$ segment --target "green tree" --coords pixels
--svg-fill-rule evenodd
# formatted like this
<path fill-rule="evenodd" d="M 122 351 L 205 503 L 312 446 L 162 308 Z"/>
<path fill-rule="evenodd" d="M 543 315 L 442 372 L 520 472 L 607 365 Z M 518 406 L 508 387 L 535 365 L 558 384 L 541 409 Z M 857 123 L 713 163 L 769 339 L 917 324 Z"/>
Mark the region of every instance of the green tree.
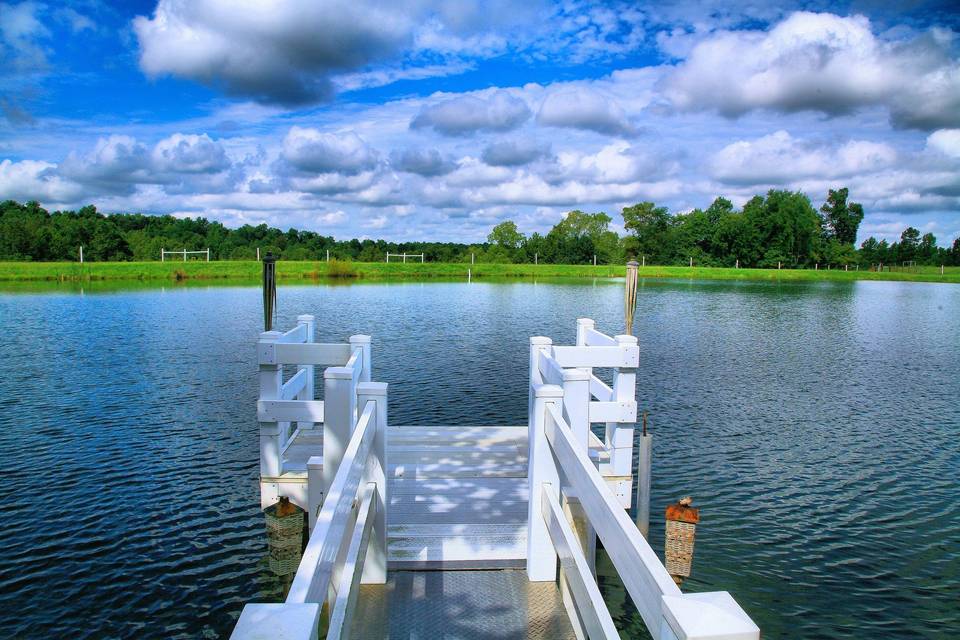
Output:
<path fill-rule="evenodd" d="M 487 238 L 489 242 L 512 252 L 520 247 L 524 240 L 523 234 L 518 231 L 516 223 L 512 221 L 508 220 L 496 225 L 489 234 Z"/>
<path fill-rule="evenodd" d="M 918 249 L 920 242 L 920 232 L 916 228 L 908 227 L 901 235 L 901 239 L 898 248 L 897 259 L 902 262 L 911 261 L 916 259 Z"/>
<path fill-rule="evenodd" d="M 664 247 L 664 241 L 669 231 L 673 221 L 666 207 L 657 207 L 653 202 L 645 201 L 632 206 L 623 208 L 622 213 L 625 229 L 633 234 L 633 240 L 629 245 L 630 251 L 636 255 L 650 256 L 655 263 L 661 261 L 665 254 Z"/>
<path fill-rule="evenodd" d="M 839 243 L 851 245 L 855 243 L 859 226 L 864 216 L 862 205 L 852 202 L 848 204 L 848 188 L 844 187 L 838 190 L 829 189 L 827 200 L 822 206 L 820 210 L 824 215 L 823 222 L 826 229 L 828 238 L 835 238 Z"/>

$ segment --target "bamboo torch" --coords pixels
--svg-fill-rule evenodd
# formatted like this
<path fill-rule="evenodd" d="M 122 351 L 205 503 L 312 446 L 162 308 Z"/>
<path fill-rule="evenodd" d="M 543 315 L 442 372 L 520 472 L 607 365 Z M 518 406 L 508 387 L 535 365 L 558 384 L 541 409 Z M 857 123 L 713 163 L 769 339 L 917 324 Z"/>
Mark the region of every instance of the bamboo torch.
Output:
<path fill-rule="evenodd" d="M 626 271 L 625 306 L 625 331 L 627 335 L 633 335 L 633 325 L 637 294 L 638 278 L 638 264 L 635 260 L 627 263 Z"/>
<path fill-rule="evenodd" d="M 263 299 L 264 321 L 264 331 L 271 331 L 272 327 L 276 303 L 276 289 L 275 258 L 272 254 L 272 252 L 268 252 L 262 261 L 263 267 Z"/>

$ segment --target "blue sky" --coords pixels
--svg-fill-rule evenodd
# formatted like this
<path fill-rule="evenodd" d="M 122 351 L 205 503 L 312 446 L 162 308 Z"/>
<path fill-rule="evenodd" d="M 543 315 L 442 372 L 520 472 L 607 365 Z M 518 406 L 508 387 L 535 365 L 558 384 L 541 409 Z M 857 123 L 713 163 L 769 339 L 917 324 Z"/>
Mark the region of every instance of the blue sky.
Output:
<path fill-rule="evenodd" d="M 619 225 L 621 208 L 648 199 L 678 212 L 705 206 L 721 194 L 739 204 L 772 188 L 802 189 L 819 206 L 830 187 L 846 186 L 867 211 L 860 235 L 896 239 L 907 225 L 935 233 L 944 246 L 960 235 L 960 17 L 950 2 L 913 2 L 904 10 L 883 2 L 837 3 L 697 2 L 693 3 L 487 2 L 250 1 L 200 0 L 110 3 L 89 0 L 77 2 L 0 2 L 0 199 L 35 199 L 52 209 L 95 203 L 101 210 L 204 216 L 234 227 L 246 223 L 311 229 L 339 237 L 381 237 L 393 239 L 481 240 L 497 222 L 513 218 L 524 232 L 546 231 L 571 209 L 608 212 Z"/>

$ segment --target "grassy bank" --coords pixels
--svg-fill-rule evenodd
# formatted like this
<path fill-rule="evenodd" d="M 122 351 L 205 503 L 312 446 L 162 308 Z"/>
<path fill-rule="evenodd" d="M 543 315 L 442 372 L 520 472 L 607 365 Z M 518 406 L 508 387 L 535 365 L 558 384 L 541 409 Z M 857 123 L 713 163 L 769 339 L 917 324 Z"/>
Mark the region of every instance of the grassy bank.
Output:
<path fill-rule="evenodd" d="M 279 261 L 277 265 L 278 280 L 285 282 L 334 278 L 389 279 L 464 279 L 469 269 L 474 278 L 505 278 L 554 277 L 571 278 L 618 277 L 624 274 L 624 265 L 571 265 L 416 263 L 366 263 L 307 261 Z M 0 262 L 0 281 L 70 281 L 131 280 L 159 281 L 196 280 L 242 280 L 255 281 L 260 278 L 262 264 L 255 261 L 184 262 L 47 263 Z M 665 266 L 647 266 L 640 269 L 640 277 L 663 278 L 742 280 L 829 281 L 880 280 L 960 283 L 960 267 L 947 267 L 941 276 L 939 267 L 918 267 L 916 273 L 825 270 L 732 269 L 728 268 Z"/>

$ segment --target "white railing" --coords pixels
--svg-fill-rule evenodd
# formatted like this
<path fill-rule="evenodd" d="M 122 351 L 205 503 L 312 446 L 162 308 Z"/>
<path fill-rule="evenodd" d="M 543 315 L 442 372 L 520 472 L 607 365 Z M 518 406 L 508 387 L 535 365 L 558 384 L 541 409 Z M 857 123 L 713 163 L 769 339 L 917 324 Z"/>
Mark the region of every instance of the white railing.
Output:
<path fill-rule="evenodd" d="M 371 337 L 363 335 L 352 336 L 347 343 L 320 344 L 314 342 L 315 318 L 309 315 L 298 316 L 298 325 L 285 333 L 276 331 L 262 332 L 257 347 L 260 388 L 257 410 L 260 427 L 260 478 L 278 478 L 284 474 L 284 452 L 301 431 L 312 429 L 323 422 L 326 436 L 327 413 L 332 412 L 338 432 L 333 440 L 345 446 L 344 436 L 355 419 L 347 420 L 344 405 L 352 405 L 355 412 L 356 382 L 371 380 Z M 315 366 L 329 367 L 325 373 L 325 401 L 315 400 Z M 343 379 L 343 369 L 350 369 L 350 384 L 332 383 L 330 378 Z M 297 372 L 288 380 L 283 382 L 285 366 L 296 366 Z M 342 457 L 342 448 L 333 456 L 335 461 Z"/>
<path fill-rule="evenodd" d="M 334 364 L 325 370 L 325 403 L 307 399 L 293 401 L 261 400 L 257 409 L 262 423 L 283 418 L 308 421 L 320 415 L 324 426 L 323 456 L 311 457 L 307 464 L 308 510 L 311 534 L 285 603 L 246 605 L 231 638 L 238 640 L 271 637 L 311 640 L 318 637 L 321 605 L 326 601 L 330 612 L 326 638 L 348 638 L 360 583 L 386 583 L 386 506 L 387 384 L 370 381 L 370 337 L 353 336 L 349 345 L 322 345 L 294 342 L 299 347 L 308 347 L 297 353 L 276 347 L 286 344 L 280 340 L 261 340 L 260 367 L 278 367 L 289 363 Z M 296 329 L 283 335 L 295 340 L 312 338 L 312 326 L 305 331 Z M 279 406 L 278 402 L 296 402 L 301 404 Z M 286 383 L 293 383 L 299 372 Z"/>
<path fill-rule="evenodd" d="M 636 419 L 634 389 L 639 350 L 633 336 L 608 337 L 594 330 L 592 320 L 578 321 L 578 347 L 554 347 L 548 338 L 531 338 L 529 451 L 528 574 L 531 581 L 555 581 L 558 558 L 563 571 L 561 585 L 571 618 L 581 636 L 592 638 L 619 638 L 593 576 L 595 536 L 601 540 L 651 635 L 658 640 L 693 640 L 713 638 L 732 640 L 758 640 L 759 629 L 727 592 L 683 594 L 626 513 L 623 504 L 601 473 L 605 464 L 616 465 L 617 455 L 627 448 L 625 437 L 627 421 Z M 607 422 L 606 443 L 612 462 L 597 464 L 591 454 L 590 422 Z M 599 381 L 588 367 L 618 367 L 612 388 Z M 576 532 L 567 519 L 580 523 Z"/>

